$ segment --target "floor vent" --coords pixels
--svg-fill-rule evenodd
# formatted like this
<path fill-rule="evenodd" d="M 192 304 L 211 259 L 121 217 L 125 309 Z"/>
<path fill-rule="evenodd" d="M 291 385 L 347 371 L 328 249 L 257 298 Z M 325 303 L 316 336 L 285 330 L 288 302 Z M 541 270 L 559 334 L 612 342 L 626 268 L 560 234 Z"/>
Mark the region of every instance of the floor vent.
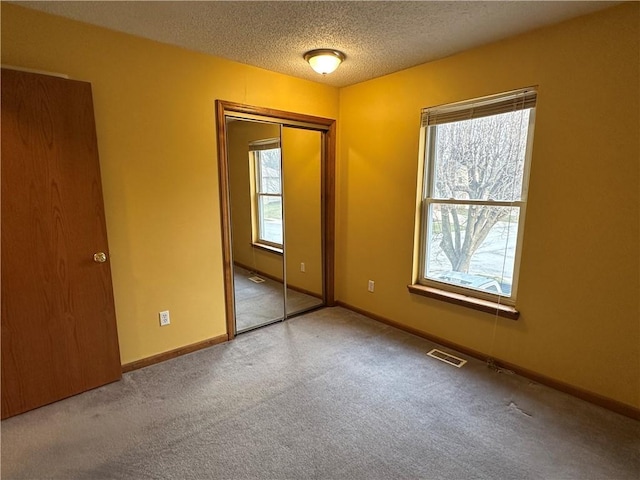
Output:
<path fill-rule="evenodd" d="M 460 369 L 467 361 L 458 357 L 448 354 L 438 349 L 434 349 L 426 354 L 441 361 L 454 366 Z"/>
<path fill-rule="evenodd" d="M 255 275 L 247 278 L 254 283 L 261 283 L 265 282 L 265 279 L 262 278 L 257 275 Z"/>

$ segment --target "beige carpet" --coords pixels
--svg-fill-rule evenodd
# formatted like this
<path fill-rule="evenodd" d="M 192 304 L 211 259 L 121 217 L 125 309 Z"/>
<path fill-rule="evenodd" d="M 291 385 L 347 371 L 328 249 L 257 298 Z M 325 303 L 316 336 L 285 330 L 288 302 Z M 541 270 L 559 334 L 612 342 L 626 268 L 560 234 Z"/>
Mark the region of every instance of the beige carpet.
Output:
<path fill-rule="evenodd" d="M 284 319 L 284 288 L 282 283 L 267 278 L 261 283 L 255 283 L 248 279 L 254 274 L 242 267 L 234 266 L 234 281 L 236 317 L 236 330 L 240 332 Z M 321 299 L 287 288 L 286 308 L 289 315 L 314 308 L 323 304 Z"/>
<path fill-rule="evenodd" d="M 640 476 L 640 423 L 513 375 L 499 374 L 473 358 L 460 370 L 425 355 L 434 344 L 340 308 L 327 308 L 241 335 L 236 340 L 124 375 L 124 380 L 2 422 L 2 479 L 392 479 L 588 479 L 637 480 Z"/>

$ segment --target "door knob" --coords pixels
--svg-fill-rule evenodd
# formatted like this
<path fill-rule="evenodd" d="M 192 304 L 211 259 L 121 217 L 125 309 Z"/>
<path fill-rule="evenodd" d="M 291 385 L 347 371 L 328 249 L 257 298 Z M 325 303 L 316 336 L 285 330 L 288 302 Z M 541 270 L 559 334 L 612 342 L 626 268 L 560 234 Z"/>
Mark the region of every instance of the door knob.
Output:
<path fill-rule="evenodd" d="M 107 255 L 103 252 L 97 252 L 99 253 L 95 253 L 93 257 L 93 260 L 98 263 L 102 263 L 106 262 L 107 258 Z"/>

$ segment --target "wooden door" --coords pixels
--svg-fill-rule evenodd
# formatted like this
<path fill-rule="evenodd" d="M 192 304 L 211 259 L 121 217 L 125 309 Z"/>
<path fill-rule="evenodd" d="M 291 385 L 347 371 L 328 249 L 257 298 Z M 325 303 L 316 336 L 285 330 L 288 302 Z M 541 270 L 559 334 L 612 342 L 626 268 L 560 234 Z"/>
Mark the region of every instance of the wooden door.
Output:
<path fill-rule="evenodd" d="M 91 88 L 89 83 L 43 75 L 2 69 L 1 82 L 1 256 L 1 355 L 2 419 L 120 379 L 121 372 L 97 146 Z M 94 262 L 94 253 L 106 253 L 105 263 Z"/>

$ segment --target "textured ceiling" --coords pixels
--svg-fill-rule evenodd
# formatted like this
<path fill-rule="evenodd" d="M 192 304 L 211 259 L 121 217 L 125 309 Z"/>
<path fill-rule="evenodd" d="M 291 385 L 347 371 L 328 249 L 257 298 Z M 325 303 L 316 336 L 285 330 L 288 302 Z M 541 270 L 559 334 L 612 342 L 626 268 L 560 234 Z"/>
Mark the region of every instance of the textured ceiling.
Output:
<path fill-rule="evenodd" d="M 21 5 L 93 24 L 278 72 L 335 86 L 346 86 L 450 55 L 480 45 L 611 6 L 622 2 L 590 1 L 368 1 L 310 1 L 100 1 L 80 2 L 76 1 L 14 2 Z M 335 73 L 325 76 L 314 73 L 302 58 L 304 52 L 316 48 L 334 48 L 345 52 L 347 59 Z"/>

